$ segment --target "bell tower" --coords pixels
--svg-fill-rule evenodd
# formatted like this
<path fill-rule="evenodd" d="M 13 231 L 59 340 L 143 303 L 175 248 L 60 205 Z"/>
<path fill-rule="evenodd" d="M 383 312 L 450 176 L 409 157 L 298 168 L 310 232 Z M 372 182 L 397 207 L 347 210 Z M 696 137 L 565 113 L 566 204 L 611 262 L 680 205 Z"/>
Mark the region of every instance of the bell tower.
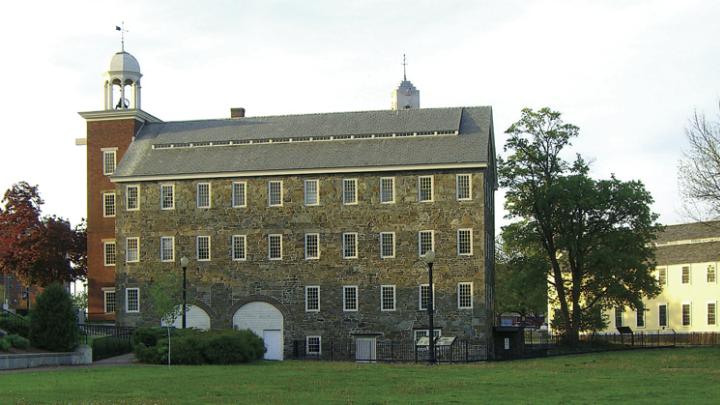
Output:
<path fill-rule="evenodd" d="M 397 89 L 393 90 L 392 94 L 391 109 L 393 110 L 408 109 L 415 109 L 420 108 L 420 93 L 411 82 L 407 80 L 406 73 L 406 64 L 407 66 L 405 55 L 403 55 L 403 80 Z"/>
<path fill-rule="evenodd" d="M 113 55 L 108 71 L 105 74 L 105 82 L 104 87 L 105 95 L 104 110 L 114 110 L 141 109 L 141 87 L 140 80 L 142 76 L 137 59 L 129 53 L 125 51 L 123 46 L 122 50 Z"/>

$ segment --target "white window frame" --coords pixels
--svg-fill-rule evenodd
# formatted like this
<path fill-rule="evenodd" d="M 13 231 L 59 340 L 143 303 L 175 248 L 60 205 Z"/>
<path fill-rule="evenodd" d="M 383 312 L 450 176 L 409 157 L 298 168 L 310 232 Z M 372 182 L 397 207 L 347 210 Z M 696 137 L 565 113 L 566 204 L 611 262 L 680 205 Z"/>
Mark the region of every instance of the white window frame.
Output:
<path fill-rule="evenodd" d="M 380 180 L 379 200 L 381 204 L 395 204 L 395 177 L 381 177 Z M 383 181 L 391 181 L 390 193 L 391 191 L 391 197 L 388 201 L 383 199 L 384 194 L 383 193 Z"/>
<path fill-rule="evenodd" d="M 140 289 L 136 287 L 132 287 L 134 288 L 126 288 L 125 291 L 125 312 L 128 313 L 139 313 L 140 311 Z M 130 310 L 129 307 L 129 291 L 136 291 L 137 293 L 137 309 L 135 310 Z"/>
<path fill-rule="evenodd" d="M 103 200 L 103 217 L 108 218 L 112 218 L 116 216 L 117 210 L 117 203 L 116 194 L 113 190 L 112 192 L 102 192 Z M 111 205 L 112 213 L 109 212 L 108 206 L 108 201 L 111 201 Z M 107 199 L 110 197 L 110 200 Z"/>
<path fill-rule="evenodd" d="M 396 311 L 396 286 L 394 285 L 381 285 L 380 292 L 380 306 L 381 312 L 392 312 Z M 383 303 L 384 305 L 384 289 L 391 289 L 392 291 L 392 308 L 390 309 L 385 309 Z"/>
<path fill-rule="evenodd" d="M 283 206 L 283 180 L 269 180 L 267 188 L 268 192 L 268 207 L 279 207 Z M 272 198 L 272 186 L 279 183 L 279 203 L 273 203 Z"/>
<path fill-rule="evenodd" d="M 319 312 L 320 310 L 321 305 L 320 298 L 320 286 L 316 285 L 308 285 L 310 286 L 305 286 L 305 311 L 308 312 Z M 308 291 L 312 289 L 316 289 L 317 291 L 317 308 L 313 308 L 311 309 L 308 304 L 309 304 L 308 297 Z"/>
<path fill-rule="evenodd" d="M 661 328 L 665 327 L 665 328 L 669 327 L 670 321 L 668 304 L 666 303 L 658 303 L 658 327 Z M 661 313 L 662 315 L 661 307 L 665 307 L 665 325 L 661 324 Z"/>
<path fill-rule="evenodd" d="M 473 282 L 459 282 L 457 286 L 457 303 L 458 309 L 473 309 L 474 293 L 474 289 Z M 470 302 L 469 306 L 463 306 L 462 301 L 461 290 L 462 286 L 469 286 L 469 302 Z"/>
<path fill-rule="evenodd" d="M 396 250 L 396 236 L 395 232 L 380 232 L 379 236 L 380 248 L 380 256 L 382 259 L 386 259 L 395 258 Z M 384 236 L 385 236 L 389 234 L 392 238 L 392 253 L 389 255 L 385 255 L 383 249 Z"/>
<path fill-rule="evenodd" d="M 138 237 L 127 237 L 125 242 L 126 254 L 126 263 L 136 263 L 140 261 L 140 238 Z M 136 246 L 137 246 L 135 250 L 136 252 L 136 257 L 134 260 L 130 260 L 130 254 L 129 241 L 131 241 L 132 240 L 136 241 Z"/>
<path fill-rule="evenodd" d="M 418 176 L 417 187 L 417 198 L 418 202 L 434 202 L 434 175 L 426 175 L 424 176 Z M 429 189 L 430 199 L 422 199 L 422 180 L 428 178 L 430 179 L 430 191 Z"/>
<path fill-rule="evenodd" d="M 342 181 L 342 199 L 343 205 L 358 205 L 358 178 L 344 178 Z M 348 196 L 346 187 L 346 183 L 348 184 L 352 183 L 354 192 L 354 200 L 348 200 Z"/>
<path fill-rule="evenodd" d="M 161 210 L 175 210 L 175 183 L 162 183 L 159 185 L 160 189 L 160 206 Z M 166 207 L 165 205 L 163 189 L 168 187 L 170 188 L 170 194 L 172 201 L 172 205 Z"/>
<path fill-rule="evenodd" d="M 247 261 L 247 236 L 243 234 L 231 235 L 231 257 L 233 261 Z M 237 257 L 236 244 L 236 240 L 242 240 L 242 245 L 243 253 L 242 257 Z"/>
<path fill-rule="evenodd" d="M 416 342 L 422 337 L 428 337 L 429 335 L 429 329 L 415 329 L 413 330 L 414 342 Z M 440 328 L 435 327 L 434 330 L 434 334 L 436 338 L 442 336 L 442 329 Z"/>
<path fill-rule="evenodd" d="M 117 301 L 116 292 L 114 288 L 103 289 L 103 298 L 104 296 L 103 305 L 104 314 L 115 313 L 117 309 Z M 113 302 L 113 309 L 112 311 L 108 311 L 108 294 L 113 294 L 114 297 Z"/>
<path fill-rule="evenodd" d="M 619 327 L 625 326 L 624 323 L 624 315 L 625 311 L 624 307 L 614 307 L 614 323 L 616 328 Z M 618 324 L 618 315 L 620 315 L 620 324 Z"/>
<path fill-rule="evenodd" d="M 126 200 L 126 211 L 139 211 L 140 209 L 140 186 L 138 185 L 127 185 L 126 188 L 125 192 Z M 130 207 L 130 201 L 129 194 L 130 196 L 129 190 L 131 189 L 135 189 L 136 191 L 136 206 L 133 208 Z"/>
<path fill-rule="evenodd" d="M 200 235 L 196 236 L 196 260 L 199 262 L 207 262 L 211 261 L 212 257 L 211 248 L 211 237 L 208 235 Z M 202 239 L 206 239 L 207 241 L 207 251 L 208 253 L 207 258 L 200 258 L 200 240 Z"/>
<path fill-rule="evenodd" d="M 635 311 L 635 327 L 639 329 L 645 329 L 647 325 L 647 313 L 645 305 L 644 306 L 644 302 L 642 308 L 636 308 Z M 642 313 L 643 325 L 639 327 L 638 322 L 639 318 L 638 315 Z"/>
<path fill-rule="evenodd" d="M 175 238 L 172 236 L 161 236 L 160 239 L 160 261 L 163 262 L 175 262 Z M 168 240 L 170 241 L 171 251 L 171 258 L 169 259 L 164 257 L 163 254 L 163 242 L 164 240 Z"/>
<path fill-rule="evenodd" d="M 668 281 L 668 268 L 666 267 L 659 267 L 658 270 L 658 283 L 663 286 L 667 285 Z M 664 278 L 662 275 L 664 272 Z"/>
<path fill-rule="evenodd" d="M 342 234 L 342 259 L 358 259 L 358 232 L 346 232 Z M 346 255 L 347 251 L 346 240 L 346 236 L 354 236 L 354 253 L 350 256 Z"/>
<path fill-rule="evenodd" d="M 268 252 L 267 256 L 269 260 L 278 261 L 278 260 L 282 260 L 283 254 L 283 241 L 282 234 L 269 234 L 267 239 L 268 243 Z M 272 254 L 272 239 L 276 237 L 279 239 L 279 247 L 280 253 L 279 257 L 272 257 L 271 252 Z"/>
<path fill-rule="evenodd" d="M 102 148 L 101 150 L 103 158 L 103 163 L 102 161 L 103 166 L 102 171 L 103 169 L 103 175 L 113 175 L 117 169 L 117 148 Z M 110 154 L 112 157 L 112 170 L 108 171 L 108 157 Z"/>
<path fill-rule="evenodd" d="M 460 256 L 473 256 L 473 229 L 471 228 L 462 228 L 457 230 L 457 254 Z M 461 232 L 469 232 L 469 238 L 468 242 L 469 246 L 469 252 L 461 252 Z"/>
<path fill-rule="evenodd" d="M 309 336 L 306 336 L 306 355 L 315 355 L 320 356 L 322 353 L 322 337 L 318 335 L 313 335 Z M 311 352 L 310 349 L 310 339 L 317 339 L 317 344 L 318 348 L 317 352 Z"/>
<path fill-rule="evenodd" d="M 434 235 L 435 231 L 433 230 L 420 230 L 422 231 L 418 231 L 418 257 L 423 257 L 423 256 L 425 252 L 422 251 L 422 234 L 425 233 L 429 232 L 431 236 L 431 246 L 430 250 L 436 251 L 435 250 L 435 239 Z"/>
<path fill-rule="evenodd" d="M 210 182 L 201 182 L 196 184 L 196 207 L 200 209 L 207 209 L 211 208 L 212 204 L 212 187 Z M 201 194 L 200 190 L 201 186 L 207 186 L 207 204 L 201 204 L 200 198 Z"/>
<path fill-rule="evenodd" d="M 717 311 L 717 301 L 708 301 L 706 304 L 705 308 L 706 310 L 706 314 L 705 318 L 707 326 L 717 326 L 718 324 Z M 710 314 L 710 305 L 713 305 L 713 317 L 714 322 L 712 323 L 709 322 Z"/>
<path fill-rule="evenodd" d="M 105 267 L 112 267 L 116 266 L 117 260 L 117 248 L 116 241 L 112 240 L 113 241 L 103 241 L 103 261 Z M 108 250 L 108 246 L 112 246 L 113 252 L 113 258 L 112 262 L 109 261 Z"/>
<path fill-rule="evenodd" d="M 689 328 L 692 327 L 693 316 L 692 315 L 692 303 L 689 301 L 683 301 L 681 304 L 681 316 L 680 318 L 681 322 L 681 327 L 685 328 Z M 685 306 L 688 306 L 688 324 L 685 324 L 684 319 L 684 310 Z"/>
<path fill-rule="evenodd" d="M 231 189 L 231 204 L 233 208 L 243 208 L 247 207 L 247 182 L 243 181 L 232 182 Z M 237 199 L 237 189 L 238 187 L 243 189 L 243 195 L 242 204 L 236 204 Z"/>
<path fill-rule="evenodd" d="M 464 173 L 462 174 L 456 174 L 456 199 L 459 201 L 472 201 L 472 175 L 468 173 Z M 460 177 L 468 177 L 468 197 L 460 197 Z"/>
<path fill-rule="evenodd" d="M 359 308 L 359 290 L 357 285 L 348 285 L 343 287 L 343 297 L 342 295 L 343 303 L 343 312 L 358 312 Z M 352 290 L 356 291 L 355 292 L 355 309 L 348 308 L 347 296 L 347 292 Z"/>
<path fill-rule="evenodd" d="M 304 236 L 304 251 L 306 260 L 316 260 L 320 259 L 320 233 L 306 233 Z M 308 240 L 311 236 L 316 238 L 316 255 L 310 255 L 308 251 Z"/>
<path fill-rule="evenodd" d="M 692 268 L 691 264 L 686 266 L 681 266 L 681 285 L 692 285 Z M 684 271 L 687 267 L 688 273 L 688 281 L 687 283 L 683 282 Z"/>
<path fill-rule="evenodd" d="M 422 293 L 423 287 L 427 287 L 430 285 L 427 283 L 423 283 L 425 284 L 420 284 L 418 288 L 418 310 L 425 311 L 429 310 L 428 309 L 428 308 L 422 306 Z M 432 302 L 433 308 L 436 312 L 437 308 L 435 304 L 435 298 L 436 296 L 434 287 L 435 285 L 433 282 L 432 291 Z"/>
<path fill-rule="evenodd" d="M 715 264 L 711 264 L 706 267 L 706 278 L 705 276 L 706 283 L 711 284 L 716 284 L 717 282 L 717 268 Z M 713 279 L 712 281 L 708 281 L 708 280 L 711 268 L 712 270 Z"/>
<path fill-rule="evenodd" d="M 320 179 L 305 179 L 304 182 L 304 206 L 320 206 Z M 308 203 L 308 197 L 312 194 L 309 194 L 308 189 L 308 184 L 313 183 L 315 184 L 314 198 L 316 202 L 312 203 Z"/>

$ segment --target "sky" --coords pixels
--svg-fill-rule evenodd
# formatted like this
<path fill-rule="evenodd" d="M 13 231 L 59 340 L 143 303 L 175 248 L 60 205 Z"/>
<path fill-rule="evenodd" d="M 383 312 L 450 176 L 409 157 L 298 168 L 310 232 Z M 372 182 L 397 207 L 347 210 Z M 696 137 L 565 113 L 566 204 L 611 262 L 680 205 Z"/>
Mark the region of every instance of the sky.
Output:
<path fill-rule="evenodd" d="M 402 78 L 402 55 L 407 53 L 407 76 L 421 92 L 421 107 L 493 106 L 497 151 L 502 154 L 508 126 L 519 119 L 521 109 L 548 107 L 562 112 L 564 120 L 581 127 L 571 149 L 592 162 L 591 176 L 604 179 L 614 174 L 622 180 L 641 180 L 656 199 L 653 208 L 664 225 L 691 221 L 678 190 L 677 166 L 687 146 L 685 129 L 694 110 L 718 119 L 720 92 L 720 2 L 715 0 L 541 1 L 436 1 L 276 1 L 74 1 L 6 2 L 0 15 L 0 79 L 4 81 L 0 107 L 2 121 L 0 155 L 0 192 L 22 179 L 38 186 L 45 200 L 44 213 L 64 216 L 76 224 L 86 213 L 85 147 L 75 145 L 75 139 L 85 137 L 85 122 L 76 112 L 103 109 L 103 76 L 113 54 L 120 49 L 120 36 L 114 26 L 126 22 L 126 50 L 138 59 L 142 72 L 142 109 L 166 121 L 229 117 L 230 107 L 245 107 L 249 116 L 389 109 L 390 94 Z M 498 222 L 503 224 L 502 192 L 496 197 Z"/>

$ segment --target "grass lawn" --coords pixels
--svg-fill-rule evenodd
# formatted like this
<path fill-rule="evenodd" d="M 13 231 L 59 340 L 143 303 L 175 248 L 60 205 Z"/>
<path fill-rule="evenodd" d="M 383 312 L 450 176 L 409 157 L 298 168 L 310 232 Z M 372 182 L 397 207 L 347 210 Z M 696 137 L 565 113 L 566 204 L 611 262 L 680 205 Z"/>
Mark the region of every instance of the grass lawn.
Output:
<path fill-rule="evenodd" d="M 410 364 L 363 364 L 303 361 L 268 362 L 235 366 L 152 366 L 144 365 L 65 369 L 54 371 L 0 373 L 0 403 L 132 403 L 173 404 L 206 403 L 443 403 L 716 403 L 720 403 L 720 348 L 693 348 L 689 349 L 666 349 L 605 353 L 494 363 L 429 366 Z"/>

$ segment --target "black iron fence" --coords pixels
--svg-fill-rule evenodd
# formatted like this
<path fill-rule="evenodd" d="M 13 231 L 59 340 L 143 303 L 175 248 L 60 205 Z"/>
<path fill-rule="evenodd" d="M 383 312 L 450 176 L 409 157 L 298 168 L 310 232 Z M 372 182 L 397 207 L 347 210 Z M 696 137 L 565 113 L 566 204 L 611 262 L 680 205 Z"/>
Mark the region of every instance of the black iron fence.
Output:
<path fill-rule="evenodd" d="M 427 362 L 430 358 L 428 346 L 420 346 L 411 341 L 376 340 L 370 348 L 358 352 L 356 344 L 353 340 L 341 340 L 323 339 L 319 346 L 315 345 L 309 348 L 306 340 L 293 340 L 292 359 L 340 361 L 379 362 Z M 487 359 L 487 346 L 478 342 L 457 339 L 450 345 L 436 345 L 436 363 L 454 363 L 483 361 Z"/>
<path fill-rule="evenodd" d="M 110 336 L 122 339 L 131 342 L 135 328 L 129 327 L 124 327 L 112 325 L 90 324 L 78 324 L 81 341 L 87 344 L 89 337 L 106 337 Z"/>

